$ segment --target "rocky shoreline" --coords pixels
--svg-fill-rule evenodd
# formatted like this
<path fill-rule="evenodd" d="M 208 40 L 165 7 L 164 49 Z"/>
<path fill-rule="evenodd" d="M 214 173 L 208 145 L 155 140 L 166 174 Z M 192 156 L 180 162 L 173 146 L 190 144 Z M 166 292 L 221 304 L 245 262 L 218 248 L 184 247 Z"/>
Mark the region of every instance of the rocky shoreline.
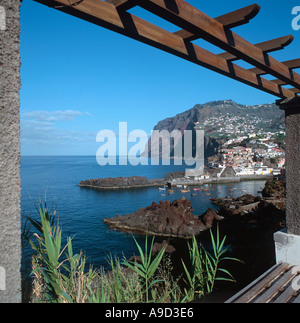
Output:
<path fill-rule="evenodd" d="M 155 235 L 188 239 L 211 227 L 214 219 L 221 220 L 222 218 L 215 213 L 211 208 L 206 213 L 196 218 L 193 213 L 193 209 L 190 201 L 183 197 L 179 200 L 171 201 L 162 201 L 158 204 L 154 202 L 150 206 L 140 209 L 133 213 L 122 216 L 120 215 L 110 218 L 105 218 L 104 223 L 108 224 L 110 228 L 122 231 L 138 233 L 144 235 Z"/>
<path fill-rule="evenodd" d="M 189 235 L 193 232 L 197 233 L 197 240 L 210 251 L 211 238 L 208 228 L 215 234 L 217 223 L 222 237 L 226 236 L 226 244 L 229 248 L 229 256 L 240 259 L 243 263 L 235 262 L 229 264 L 224 261 L 223 268 L 229 270 L 236 280 L 235 284 L 224 282 L 217 282 L 216 291 L 200 302 L 223 302 L 251 282 L 276 263 L 273 233 L 285 228 L 285 182 L 271 179 L 266 182 L 262 197 L 246 194 L 236 198 L 225 198 L 215 199 L 211 201 L 220 208 L 215 212 L 211 207 L 203 214 L 199 216 L 194 215 L 189 201 L 185 199 L 171 202 L 152 203 L 149 207 L 143 208 L 134 213 L 124 216 L 119 215 L 115 217 L 103 220 L 112 229 L 141 234 L 156 234 L 155 250 L 159 251 L 163 245 L 168 244 L 167 252 L 171 258 L 174 265 L 172 273 L 177 278 L 181 273 L 181 267 L 182 259 L 187 262 L 189 252 L 186 241 Z M 176 225 L 175 227 L 167 232 L 165 228 Z M 138 221 L 144 226 L 144 231 L 138 226 Z M 152 219 L 151 232 L 148 224 Z M 157 232 L 159 226 L 161 231 Z M 139 231 L 135 231 L 138 227 Z"/>
<path fill-rule="evenodd" d="M 185 198 L 171 202 L 169 201 L 152 202 L 152 205 L 142 208 L 133 213 L 125 215 L 120 215 L 110 218 L 105 218 L 104 221 L 110 228 L 126 232 L 138 233 L 144 235 L 155 235 L 189 239 L 212 227 L 215 222 L 224 222 L 233 226 L 240 225 L 241 228 L 265 225 L 273 226 L 275 223 L 277 228 L 284 225 L 285 209 L 285 186 L 283 181 L 268 180 L 262 193 L 264 197 L 254 196 L 248 194 L 235 198 L 220 198 L 212 199 L 212 203 L 220 207 L 216 213 L 211 207 L 203 214 L 195 217 L 190 201 Z"/>

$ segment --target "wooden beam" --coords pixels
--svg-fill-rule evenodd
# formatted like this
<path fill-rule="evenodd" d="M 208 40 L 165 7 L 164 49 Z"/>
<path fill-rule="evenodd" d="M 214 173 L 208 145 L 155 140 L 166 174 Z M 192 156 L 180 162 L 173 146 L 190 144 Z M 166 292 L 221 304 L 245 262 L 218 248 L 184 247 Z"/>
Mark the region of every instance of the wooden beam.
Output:
<path fill-rule="evenodd" d="M 229 29 L 235 27 L 248 23 L 249 21 L 257 15 L 260 10 L 260 6 L 256 4 L 251 5 L 234 11 L 220 16 L 215 18 L 214 19 L 220 23 L 223 24 L 224 27 Z M 183 29 L 176 32 L 174 33 L 188 41 L 192 41 L 201 38 L 201 34 L 193 34 Z"/>
<path fill-rule="evenodd" d="M 125 11 L 130 9 L 138 4 L 139 0 L 106 0 L 107 3 L 111 4 L 117 8 L 119 10 L 123 10 Z"/>
<path fill-rule="evenodd" d="M 300 59 L 292 59 L 294 60 L 288 60 L 281 63 L 288 67 L 287 68 L 291 70 L 293 69 L 300 68 Z M 257 75 L 263 75 L 268 74 L 267 72 L 259 68 L 251 68 L 249 70 Z M 294 73 L 295 72 L 291 72 L 292 76 Z M 290 82 L 286 82 L 287 85 Z"/>
<path fill-rule="evenodd" d="M 293 88 L 289 88 L 289 90 L 293 92 L 298 94 L 299 92 L 300 94 L 300 89 Z"/>
<path fill-rule="evenodd" d="M 283 81 L 278 79 L 275 79 L 270 81 L 273 82 L 278 85 L 286 85 L 287 83 Z"/>
<path fill-rule="evenodd" d="M 182 38 L 127 12 L 120 12 L 113 6 L 104 1 L 94 0 L 84 0 L 74 7 L 70 6 L 68 0 L 34 0 L 37 2 L 56 8 L 61 11 L 72 15 L 114 31 L 170 53 L 204 67 L 269 93 L 282 98 L 293 97 L 295 96 L 294 92 L 290 91 L 275 84 L 253 73 L 252 72 L 222 58 L 194 44 L 185 42 Z"/>
<path fill-rule="evenodd" d="M 261 8 L 258 4 L 253 4 L 248 6 L 231 12 L 218 17 L 218 18 L 215 19 L 220 23 L 226 28 L 230 29 L 247 23 L 256 16 L 259 12 Z"/>
<path fill-rule="evenodd" d="M 294 60 L 289 60 L 282 63 L 285 64 L 287 66 L 288 66 L 289 69 L 293 69 L 300 68 L 300 59 L 292 59 Z"/>
<path fill-rule="evenodd" d="M 255 46 L 259 48 L 265 53 L 267 53 L 275 51 L 280 50 L 287 46 L 294 40 L 294 36 L 292 35 L 282 37 L 271 40 L 255 44 Z M 219 54 L 219 56 L 231 61 L 238 60 L 238 59 L 239 58 L 234 55 L 227 52 Z"/>
<path fill-rule="evenodd" d="M 201 34 L 201 37 L 211 43 L 257 67 L 274 76 L 285 81 L 295 87 L 300 89 L 300 74 L 294 73 L 292 79 L 289 68 L 264 52 L 259 48 L 250 43 L 232 31 L 227 29 L 220 23 L 189 4 L 183 0 L 144 0 L 139 3 L 140 6 L 178 26 L 194 34 Z"/>

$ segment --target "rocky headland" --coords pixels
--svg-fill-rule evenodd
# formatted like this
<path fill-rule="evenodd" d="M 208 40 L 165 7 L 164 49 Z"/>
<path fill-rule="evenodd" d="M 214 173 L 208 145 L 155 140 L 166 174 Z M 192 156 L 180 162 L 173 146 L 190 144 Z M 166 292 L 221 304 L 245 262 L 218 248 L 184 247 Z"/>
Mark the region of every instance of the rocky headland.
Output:
<path fill-rule="evenodd" d="M 149 207 L 142 208 L 131 214 L 123 215 L 118 215 L 112 218 L 105 218 L 104 221 L 110 228 L 128 232 L 135 232 L 141 234 L 165 236 L 181 238 L 190 238 L 211 227 L 214 219 L 219 220 L 223 219 L 215 213 L 211 208 L 204 215 L 196 217 L 193 213 L 193 209 L 191 205 L 191 202 L 183 197 L 179 200 L 171 201 L 160 201 L 158 204 L 154 202 Z"/>
<path fill-rule="evenodd" d="M 185 198 L 171 202 L 167 201 L 154 202 L 149 206 L 140 209 L 133 213 L 124 215 L 120 215 L 110 218 L 105 218 L 104 221 L 110 228 L 128 232 L 135 232 L 141 234 L 175 237 L 188 239 L 199 234 L 207 229 L 212 227 L 215 221 L 219 221 L 224 222 L 223 227 L 230 231 L 230 227 L 240 227 L 242 231 L 254 227 L 270 227 L 276 230 L 284 226 L 285 212 L 285 183 L 282 181 L 276 181 L 272 179 L 267 181 L 261 197 L 247 194 L 236 198 L 229 197 L 212 199 L 212 203 L 220 207 L 216 212 L 211 207 L 203 214 L 197 216 L 193 214 L 193 209 L 190 201 Z"/>

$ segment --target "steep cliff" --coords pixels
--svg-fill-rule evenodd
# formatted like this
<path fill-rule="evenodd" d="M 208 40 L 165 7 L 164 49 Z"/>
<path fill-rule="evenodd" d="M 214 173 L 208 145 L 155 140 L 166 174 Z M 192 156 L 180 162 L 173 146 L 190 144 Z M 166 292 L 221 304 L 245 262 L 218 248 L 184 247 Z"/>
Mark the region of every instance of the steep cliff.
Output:
<path fill-rule="evenodd" d="M 258 129 L 265 129 L 283 126 L 282 118 L 283 112 L 279 110 L 275 104 L 267 104 L 251 106 L 252 105 L 242 105 L 230 100 L 224 100 L 209 102 L 205 104 L 197 104 L 192 108 L 175 116 L 159 121 L 153 130 L 161 131 L 166 130 L 171 136 L 170 140 L 162 140 L 152 135 L 147 144 L 144 151 L 143 156 L 151 157 L 162 157 L 162 151 L 167 151 L 170 145 L 170 157 L 176 156 L 175 150 L 177 138 L 172 139 L 172 131 L 177 130 L 181 137 L 182 151 L 184 153 L 184 130 L 192 130 L 193 134 L 193 157 L 195 156 L 196 148 L 195 144 L 196 140 L 195 129 L 195 123 L 204 125 L 205 136 L 204 143 L 204 149 L 205 159 L 215 154 L 220 146 L 231 134 L 229 133 L 220 133 L 220 129 L 229 124 L 235 125 L 238 124 L 250 126 L 251 131 L 255 131 Z"/>

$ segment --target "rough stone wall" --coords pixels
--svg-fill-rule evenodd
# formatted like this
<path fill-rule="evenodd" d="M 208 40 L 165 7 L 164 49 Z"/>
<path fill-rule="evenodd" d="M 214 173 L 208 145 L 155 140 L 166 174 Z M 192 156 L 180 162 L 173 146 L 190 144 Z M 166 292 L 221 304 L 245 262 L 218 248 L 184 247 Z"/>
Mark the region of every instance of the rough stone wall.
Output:
<path fill-rule="evenodd" d="M 282 102 L 279 106 L 285 110 L 286 146 L 286 216 L 287 232 L 291 234 L 300 235 L 300 164 L 300 98 L 293 99 L 288 99 Z"/>
<path fill-rule="evenodd" d="M 20 140 L 19 117 L 20 63 L 19 48 L 20 18 L 19 16 L 20 0 L 0 0 L 0 303 L 5 302 L 21 302 L 21 276 L 20 272 L 21 262 L 21 241 L 20 196 L 21 187 L 20 176 Z"/>

